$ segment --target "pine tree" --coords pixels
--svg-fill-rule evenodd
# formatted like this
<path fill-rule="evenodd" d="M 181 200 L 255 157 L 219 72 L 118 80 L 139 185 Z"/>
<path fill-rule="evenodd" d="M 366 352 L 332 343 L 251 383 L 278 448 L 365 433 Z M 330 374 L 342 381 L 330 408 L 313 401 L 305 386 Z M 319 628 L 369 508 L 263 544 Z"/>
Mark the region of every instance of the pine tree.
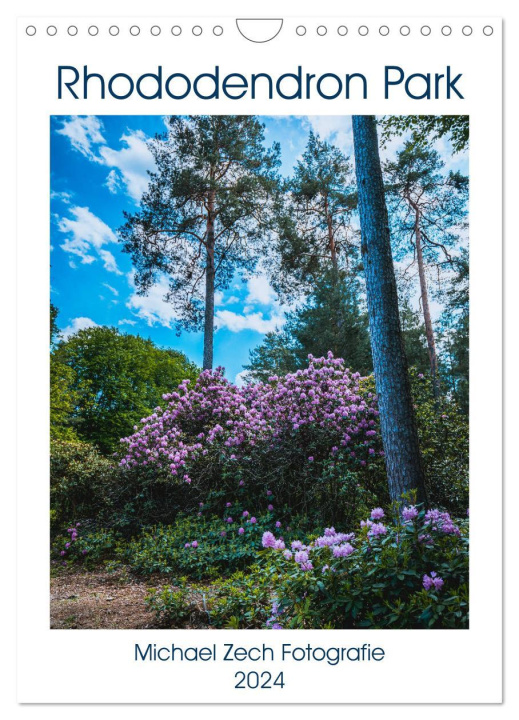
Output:
<path fill-rule="evenodd" d="M 431 313 L 427 273 L 432 269 L 439 271 L 443 265 L 451 263 L 453 259 L 449 250 L 459 242 L 459 233 L 464 226 L 468 186 L 468 179 L 459 173 L 443 173 L 444 164 L 435 150 L 407 141 L 401 151 L 397 152 L 396 161 L 388 161 L 383 165 L 387 180 L 387 190 L 390 197 L 391 221 L 393 236 L 398 249 L 397 260 L 411 253 L 418 270 L 420 297 L 427 339 L 430 367 L 435 398 L 438 403 L 441 393 L 436 342 Z"/>
<path fill-rule="evenodd" d="M 120 231 L 125 251 L 130 254 L 136 270 L 135 283 L 140 293 L 145 294 L 162 273 L 169 278 L 169 290 L 165 299 L 172 304 L 177 314 L 177 330 L 204 330 L 204 369 L 211 368 L 213 363 L 214 309 L 214 290 L 227 288 L 235 271 L 253 272 L 258 258 L 260 242 L 264 242 L 269 229 L 269 210 L 278 183 L 279 147 L 277 143 L 267 150 L 264 145 L 264 126 L 253 116 L 175 116 L 170 118 L 168 132 L 150 142 L 157 169 L 150 177 L 150 185 L 141 200 L 140 210 L 134 214 L 125 214 L 126 222 Z"/>
<path fill-rule="evenodd" d="M 389 492 L 392 499 L 400 503 L 404 492 L 415 491 L 419 502 L 426 502 L 425 484 L 407 366 L 400 324 L 397 290 L 392 258 L 389 225 L 379 153 L 375 116 L 352 116 L 359 210 L 361 227 L 361 249 L 365 272 L 367 300 L 372 353 L 379 404 L 382 437 L 385 453 Z"/>
<path fill-rule="evenodd" d="M 266 381 L 271 375 L 282 375 L 307 366 L 310 353 L 316 357 L 326 356 L 330 350 L 336 357 L 342 358 L 351 369 L 365 375 L 372 371 L 372 365 L 366 313 L 362 311 L 358 279 L 340 270 L 338 281 L 332 270 L 316 281 L 314 290 L 298 308 L 286 314 L 286 321 L 282 331 L 268 334 L 261 345 L 250 352 L 250 364 L 244 367 L 255 381 Z"/>
<path fill-rule="evenodd" d="M 469 264 L 468 251 L 464 248 L 455 261 L 455 274 L 449 287 L 445 293 L 447 303 L 440 319 L 441 343 L 443 351 L 442 356 L 444 360 L 442 369 L 452 391 L 460 407 L 467 414 L 469 410 Z"/>
<path fill-rule="evenodd" d="M 285 184 L 285 205 L 278 218 L 278 246 L 272 281 L 276 290 L 281 297 L 292 297 L 295 291 L 308 292 L 324 274 L 331 273 L 330 277 L 338 281 L 339 268 L 346 266 L 358 243 L 351 219 L 356 206 L 356 198 L 352 166 L 348 158 L 336 147 L 321 139 L 318 134 L 310 132 L 307 144 L 301 159 L 296 164 L 293 175 Z"/>
<path fill-rule="evenodd" d="M 266 383 L 272 375 L 282 376 L 295 371 L 298 367 L 296 354 L 292 338 L 285 332 L 279 330 L 267 333 L 264 338 L 262 344 L 249 351 L 249 364 L 244 366 L 249 380 Z"/>
<path fill-rule="evenodd" d="M 359 284 L 356 278 L 340 271 L 338 279 L 333 271 L 316 281 L 314 292 L 298 310 L 288 315 L 285 331 L 293 340 L 299 368 L 307 365 L 309 353 L 317 357 L 326 356 L 329 350 L 337 357 L 341 357 L 353 371 L 366 375 L 372 371 L 372 364 L 366 313 L 362 313 Z"/>
<path fill-rule="evenodd" d="M 409 367 L 413 367 L 418 371 L 424 373 L 428 371 L 429 367 L 429 361 L 425 328 L 424 324 L 419 312 L 412 308 L 407 298 L 403 298 L 400 302 L 400 319 L 406 357 Z"/>

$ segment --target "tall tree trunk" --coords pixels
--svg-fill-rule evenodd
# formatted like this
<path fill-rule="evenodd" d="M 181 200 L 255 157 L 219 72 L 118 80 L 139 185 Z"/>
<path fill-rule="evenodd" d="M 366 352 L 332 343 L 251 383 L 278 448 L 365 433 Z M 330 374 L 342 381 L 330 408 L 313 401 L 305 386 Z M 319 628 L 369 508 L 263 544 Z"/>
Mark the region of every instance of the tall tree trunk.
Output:
<path fill-rule="evenodd" d="M 440 392 L 437 357 L 434 334 L 429 305 L 428 291 L 423 258 L 421 230 L 420 225 L 420 211 L 418 206 L 409 197 L 407 198 L 415 212 L 415 231 L 416 253 L 418 266 L 422 307 L 425 326 L 428 350 L 435 402 L 438 405 L 440 398 Z"/>
<path fill-rule="evenodd" d="M 215 275 L 215 268 L 214 245 L 215 247 L 214 231 L 215 192 L 211 191 L 208 198 L 207 232 L 206 245 L 206 282 L 205 305 L 204 332 L 204 343 L 203 370 L 212 369 L 213 365 L 214 311 Z"/>
<path fill-rule="evenodd" d="M 340 304 L 337 297 L 339 282 L 339 272 L 337 251 L 333 229 L 333 220 L 329 210 L 328 196 L 325 192 L 324 199 L 324 208 L 327 226 L 328 244 L 332 266 L 332 272 L 333 308 L 336 317 L 335 326 L 335 336 L 334 347 L 329 348 L 337 358 L 339 345 L 342 333 L 343 321 Z"/>
<path fill-rule="evenodd" d="M 385 454 L 389 491 L 392 500 L 401 502 L 403 492 L 416 491 L 418 502 L 426 502 L 426 492 L 406 359 L 400 325 L 397 290 L 391 251 L 389 226 L 380 161 L 375 116 L 353 116 L 353 131 L 361 233 L 361 249 L 365 271 L 368 310 L 372 352 L 380 416 L 382 438 Z"/>
<path fill-rule="evenodd" d="M 333 223 L 331 215 L 329 211 L 328 197 L 325 194 L 324 205 L 327 225 L 328 239 L 328 244 L 331 258 L 334 283 L 337 283 L 338 273 L 338 265 L 337 252 L 333 229 Z"/>

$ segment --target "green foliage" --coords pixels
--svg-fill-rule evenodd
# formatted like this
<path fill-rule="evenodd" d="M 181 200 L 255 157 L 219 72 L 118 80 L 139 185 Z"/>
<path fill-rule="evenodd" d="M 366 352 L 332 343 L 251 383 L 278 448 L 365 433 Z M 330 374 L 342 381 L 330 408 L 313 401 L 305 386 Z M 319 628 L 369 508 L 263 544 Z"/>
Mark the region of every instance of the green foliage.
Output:
<path fill-rule="evenodd" d="M 400 116 L 386 116 L 378 122 L 382 128 L 381 143 L 384 147 L 393 137 L 411 133 L 411 142 L 415 145 L 423 145 L 444 137 L 450 139 L 455 153 L 468 149 L 469 137 L 469 115 L 418 116 L 404 115 Z"/>
<path fill-rule="evenodd" d="M 170 288 L 166 299 L 175 307 L 178 330 L 202 330 L 204 326 L 206 269 L 210 266 L 214 272 L 214 289 L 227 289 L 236 270 L 253 271 L 269 227 L 269 208 L 278 189 L 279 144 L 267 149 L 264 144 L 264 126 L 255 116 L 194 115 L 169 117 L 167 132 L 148 143 L 158 169 L 150 177 L 150 185 L 142 197 L 139 210 L 134 214 L 125 213 L 126 222 L 119 232 L 124 244 L 124 251 L 130 254 L 136 271 L 135 282 L 141 292 L 147 293 L 161 272 L 168 275 Z"/>
<path fill-rule="evenodd" d="M 367 317 L 362 308 L 359 284 L 353 275 L 339 270 L 337 276 L 329 272 L 315 280 L 313 291 L 299 307 L 286 315 L 286 321 L 282 331 L 268 334 L 261 345 L 250 351 L 250 363 L 244 366 L 254 381 L 266 382 L 271 375 L 282 375 L 307 366 L 310 353 L 316 357 L 326 356 L 328 351 L 345 360 L 346 366 L 365 375 L 372 371 L 372 365 Z"/>
<path fill-rule="evenodd" d="M 59 338 L 60 334 L 59 328 L 57 324 L 57 318 L 59 314 L 59 309 L 52 303 L 50 303 L 50 342 L 51 348 Z"/>
<path fill-rule="evenodd" d="M 205 518 L 205 512 L 187 516 L 179 515 L 173 524 L 168 526 L 160 525 L 145 529 L 137 536 L 125 544 L 119 558 L 137 574 L 146 575 L 157 573 L 171 575 L 176 578 L 186 576 L 192 579 L 214 579 L 247 567 L 255 561 L 263 532 L 268 529 L 275 530 L 275 521 L 272 512 L 257 516 L 255 523 L 247 522 L 247 518 L 241 517 L 241 513 L 235 505 L 227 510 L 234 523 L 227 523 L 224 517 L 209 516 Z M 297 520 L 291 523 L 291 530 L 284 533 L 290 536 L 298 529 Z M 240 527 L 245 531 L 241 535 L 239 531 Z"/>
<path fill-rule="evenodd" d="M 416 261 L 415 248 L 418 213 L 421 244 L 425 266 L 433 266 L 439 272 L 443 264 L 452 262 L 452 251 L 461 244 L 460 233 L 466 226 L 468 191 L 468 178 L 457 172 L 444 172 L 445 163 L 437 151 L 426 145 L 416 145 L 406 140 L 402 149 L 397 151 L 395 160 L 386 161 L 383 167 L 393 246 L 397 261 L 412 255 L 412 261 L 406 269 L 407 274 Z"/>
<path fill-rule="evenodd" d="M 255 564 L 245 572 L 236 572 L 227 580 L 221 581 L 214 586 L 209 601 L 209 617 L 212 625 L 218 628 L 226 628 L 243 629 L 263 627 L 269 617 L 273 589 L 280 578 L 275 565 L 265 567 L 259 564 Z"/>
<path fill-rule="evenodd" d="M 94 446 L 78 441 L 52 440 L 50 462 L 50 487 L 51 527 L 53 531 L 67 523 L 74 521 L 105 516 L 111 505 L 111 493 L 117 472 L 113 461 L 104 458 Z"/>
<path fill-rule="evenodd" d="M 284 332 L 294 340 L 298 367 L 306 367 L 308 355 L 312 354 L 316 357 L 326 356 L 331 349 L 333 356 L 343 358 L 347 367 L 365 376 L 372 371 L 372 365 L 367 316 L 362 310 L 359 283 L 353 275 L 341 271 L 337 277 L 326 273 L 315 281 L 313 292 L 304 304 L 295 312 L 288 314 Z"/>
<path fill-rule="evenodd" d="M 408 300 L 405 297 L 400 304 L 400 316 L 402 333 L 408 366 L 414 368 L 418 371 L 424 373 L 429 372 L 430 367 L 425 329 L 423 322 L 419 312 L 413 310 Z"/>
<path fill-rule="evenodd" d="M 197 610 L 196 606 L 189 600 L 185 590 L 179 589 L 175 589 L 167 585 L 159 589 L 152 589 L 147 596 L 145 602 L 155 614 L 160 626 L 173 627 L 177 627 L 182 628 L 191 615 Z"/>
<path fill-rule="evenodd" d="M 469 426 L 468 419 L 454 399 L 446 396 L 442 398 L 439 411 L 435 403 L 430 374 L 418 372 L 416 368 L 410 368 L 410 375 L 412 395 L 419 436 L 420 448 L 426 479 L 426 487 L 429 504 L 463 516 L 469 503 Z M 372 486 L 373 495 L 367 495 L 367 503 L 372 502 L 373 497 L 378 497 L 381 505 L 385 507 L 386 499 L 377 485 Z M 374 391 L 374 377 L 364 379 L 365 389 Z"/>
<path fill-rule="evenodd" d="M 117 556 L 120 546 L 120 538 L 116 532 L 106 529 L 83 531 L 83 523 L 77 523 L 68 529 L 66 535 L 60 534 L 53 539 L 51 547 L 51 554 L 54 563 L 59 562 L 67 567 L 76 564 L 83 565 L 88 568 L 93 568 L 103 561 L 110 561 Z"/>
<path fill-rule="evenodd" d="M 314 284 L 327 274 L 337 275 L 339 268 L 345 269 L 358 252 L 358 232 L 352 224 L 352 215 L 356 207 L 357 198 L 354 187 L 353 170 L 349 158 L 344 155 L 339 148 L 324 141 L 311 131 L 302 158 L 297 161 L 292 177 L 285 183 L 284 207 L 278 210 L 277 252 L 268 255 L 271 262 L 271 282 L 280 297 L 292 299 L 295 292 L 311 292 Z"/>
<path fill-rule="evenodd" d="M 347 628 L 463 628 L 468 626 L 468 521 L 456 521 L 459 534 L 443 532 L 433 524 L 425 524 L 423 510 L 414 522 L 404 522 L 395 515 L 383 535 L 370 535 L 369 525 L 365 525 L 352 542 L 356 547 L 350 556 L 336 558 L 331 547 L 315 547 L 310 551 L 312 569 L 304 569 L 291 557 L 285 557 L 282 550 L 264 550 L 257 552 L 256 562 L 245 571 L 237 571 L 229 577 L 204 588 L 190 586 L 177 589 L 169 588 L 149 594 L 148 602 L 160 620 L 171 626 L 188 612 L 193 592 L 203 593 L 210 624 L 218 628 L 263 628 L 275 622 L 288 629 Z M 442 586 L 424 587 L 425 577 L 442 579 Z"/>
<path fill-rule="evenodd" d="M 127 537 L 139 531 L 143 526 L 161 522 L 171 522 L 180 510 L 194 509 L 198 499 L 186 487 L 170 484 L 156 468 L 142 467 L 135 470 L 122 470 L 114 460 L 105 457 L 92 445 L 78 441 L 58 441 L 51 441 L 50 471 L 51 477 L 51 530 L 53 535 L 60 531 L 64 524 L 79 521 L 90 528 L 111 528 Z"/>
<path fill-rule="evenodd" d="M 426 487 L 430 504 L 444 508 L 453 513 L 462 514 L 468 506 L 469 500 L 469 427 L 468 418 L 454 399 L 444 398 L 439 410 L 435 407 L 430 376 L 419 374 L 412 370 L 412 389 L 419 434 L 421 452 L 426 474 Z"/>
<path fill-rule="evenodd" d="M 73 441 L 78 440 L 75 430 L 69 425 L 77 400 L 75 389 L 75 374 L 74 370 L 59 360 L 52 352 L 50 358 L 50 438 Z M 50 342 L 51 350 L 55 349 L 57 343 L 61 338 L 57 322 L 59 311 L 51 302 L 50 307 Z"/>
<path fill-rule="evenodd" d="M 54 440 L 78 441 L 77 433 L 70 423 L 78 400 L 78 396 L 75 388 L 76 374 L 73 368 L 62 362 L 54 354 L 50 355 L 50 437 Z"/>
<path fill-rule="evenodd" d="M 134 425 L 143 417 L 148 416 L 161 401 L 164 393 L 169 392 L 186 378 L 193 379 L 198 376 L 198 369 L 179 351 L 159 349 L 152 341 L 134 335 L 122 334 L 115 328 L 95 327 L 80 331 L 58 345 L 51 356 L 51 381 L 55 372 L 54 392 L 57 398 L 53 406 L 51 393 L 51 420 L 54 426 L 53 434 L 62 435 L 61 428 L 68 427 L 74 430 L 81 440 L 95 444 L 105 453 L 112 452 L 120 446 L 120 438 L 131 433 Z"/>
<path fill-rule="evenodd" d="M 469 409 L 469 259 L 467 250 L 463 250 L 455 262 L 455 274 L 449 287 L 445 292 L 447 303 L 440 319 L 440 338 L 442 349 L 442 372 L 447 382 L 448 386 L 462 410 L 467 414 Z"/>
<path fill-rule="evenodd" d="M 327 547 L 312 554 L 313 572 L 285 571 L 283 580 L 275 590 L 284 610 L 283 619 L 285 628 L 322 628 L 328 623 L 337 628 L 462 628 L 468 626 L 468 545 L 465 537 L 462 541 L 450 536 L 435 539 L 431 546 L 418 539 L 419 535 L 417 528 L 404 526 L 391 529 L 382 539 L 360 542 L 360 548 L 339 564 L 335 564 L 336 572 L 323 568 L 332 563 L 332 551 Z M 426 591 L 423 586 L 422 576 L 433 571 L 446 582 L 442 593 Z"/>
<path fill-rule="evenodd" d="M 276 375 L 281 376 L 293 372 L 297 369 L 296 353 L 293 339 L 285 331 L 270 331 L 264 337 L 262 343 L 249 351 L 249 365 L 243 365 L 248 374 L 247 378 L 256 382 L 267 382 L 269 377 Z"/>

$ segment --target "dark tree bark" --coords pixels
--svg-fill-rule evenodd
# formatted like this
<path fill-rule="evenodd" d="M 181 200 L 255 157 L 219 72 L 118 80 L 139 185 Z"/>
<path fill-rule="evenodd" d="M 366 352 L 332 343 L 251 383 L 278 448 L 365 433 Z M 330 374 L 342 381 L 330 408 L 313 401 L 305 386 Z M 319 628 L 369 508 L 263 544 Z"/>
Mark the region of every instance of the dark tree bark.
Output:
<path fill-rule="evenodd" d="M 215 233 L 214 226 L 215 204 L 215 191 L 211 191 L 208 198 L 207 211 L 206 265 L 206 281 L 205 304 L 204 329 L 204 339 L 203 370 L 212 369 L 213 363 L 214 318 L 215 273 Z"/>
<path fill-rule="evenodd" d="M 361 250 L 364 264 L 371 343 L 376 385 L 379 402 L 382 440 L 384 447 L 389 489 L 391 499 L 400 502 L 403 492 L 416 491 L 418 502 L 426 502 L 425 485 L 407 366 L 400 325 L 397 290 L 391 251 L 389 226 L 379 154 L 375 116 L 353 116 L 353 129 L 361 234 Z"/>
<path fill-rule="evenodd" d="M 338 265 L 337 250 L 334 236 L 333 221 L 330 211 L 329 212 L 328 199 L 325 194 L 325 209 L 328 237 L 328 243 L 332 267 L 333 276 L 335 280 L 338 278 Z"/>
<path fill-rule="evenodd" d="M 419 274 L 421 300 L 426 334 L 429 360 L 433 386 L 433 390 L 436 406 L 438 407 L 440 400 L 440 387 L 438 373 L 438 364 L 433 327 L 430 310 L 426 275 L 425 271 L 422 244 L 422 238 L 420 222 L 420 209 L 408 195 L 408 200 L 415 212 L 415 238 L 416 256 Z"/>

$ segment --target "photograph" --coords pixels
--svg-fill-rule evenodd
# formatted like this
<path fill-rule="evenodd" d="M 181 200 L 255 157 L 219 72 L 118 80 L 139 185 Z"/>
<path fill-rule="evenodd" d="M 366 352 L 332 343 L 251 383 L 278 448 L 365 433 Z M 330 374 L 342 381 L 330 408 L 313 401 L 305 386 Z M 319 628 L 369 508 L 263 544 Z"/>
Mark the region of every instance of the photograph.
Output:
<path fill-rule="evenodd" d="M 469 115 L 214 115 L 51 115 L 49 124 L 50 160 L 50 629 L 88 629 L 469 629 Z"/>

